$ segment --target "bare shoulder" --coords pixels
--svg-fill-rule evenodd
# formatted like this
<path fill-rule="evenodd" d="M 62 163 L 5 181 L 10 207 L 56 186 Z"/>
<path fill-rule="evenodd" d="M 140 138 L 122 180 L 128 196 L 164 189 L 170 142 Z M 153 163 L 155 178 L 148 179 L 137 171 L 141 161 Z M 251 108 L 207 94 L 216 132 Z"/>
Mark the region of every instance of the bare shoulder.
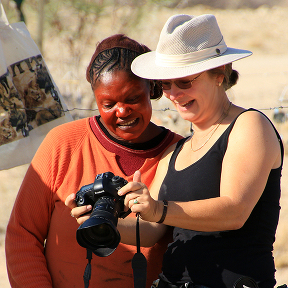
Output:
<path fill-rule="evenodd" d="M 241 153 L 245 158 L 245 155 L 252 160 L 254 158 L 250 155 L 256 155 L 264 157 L 270 158 L 273 164 L 273 168 L 278 167 L 281 162 L 281 152 L 278 138 L 274 128 L 272 124 L 268 119 L 268 118 L 258 111 L 252 110 L 241 114 L 237 119 L 229 137 L 227 152 L 238 154 Z"/>
<path fill-rule="evenodd" d="M 242 131 L 246 133 L 253 132 L 262 133 L 265 138 L 273 136 L 273 138 L 277 139 L 277 137 L 274 129 L 271 122 L 269 121 L 267 116 L 264 116 L 261 112 L 253 110 L 251 110 L 241 114 L 238 118 L 231 133 L 232 135 L 233 130 L 238 133 Z"/>
<path fill-rule="evenodd" d="M 169 162 L 174 150 L 175 150 L 177 143 L 177 142 L 167 148 L 165 152 L 163 154 L 160 161 L 159 162 L 157 171 L 158 170 L 159 170 L 162 166 L 167 169 Z"/>
<path fill-rule="evenodd" d="M 169 146 L 163 154 L 160 161 L 159 162 L 156 173 L 156 176 L 166 174 L 168 167 L 170 159 L 177 144 L 177 143 L 172 144 L 174 145 Z"/>

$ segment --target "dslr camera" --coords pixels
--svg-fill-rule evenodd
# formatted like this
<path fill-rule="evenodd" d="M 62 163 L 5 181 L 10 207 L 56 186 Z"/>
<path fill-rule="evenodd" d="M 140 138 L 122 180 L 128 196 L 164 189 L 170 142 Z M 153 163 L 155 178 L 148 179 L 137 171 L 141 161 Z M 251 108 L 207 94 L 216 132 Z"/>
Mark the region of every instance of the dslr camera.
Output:
<path fill-rule="evenodd" d="M 76 194 L 75 200 L 77 204 L 77 206 L 92 205 L 93 209 L 89 219 L 79 226 L 76 233 L 76 238 L 79 245 L 93 251 L 97 256 L 104 257 L 108 256 L 114 252 L 120 241 L 120 234 L 117 228 L 118 218 L 124 218 L 131 213 L 130 208 L 126 213 L 124 210 L 124 197 L 117 194 L 118 190 L 129 182 L 119 176 L 115 176 L 112 172 L 105 172 L 96 176 L 94 183 L 83 186 L 81 188 Z"/>

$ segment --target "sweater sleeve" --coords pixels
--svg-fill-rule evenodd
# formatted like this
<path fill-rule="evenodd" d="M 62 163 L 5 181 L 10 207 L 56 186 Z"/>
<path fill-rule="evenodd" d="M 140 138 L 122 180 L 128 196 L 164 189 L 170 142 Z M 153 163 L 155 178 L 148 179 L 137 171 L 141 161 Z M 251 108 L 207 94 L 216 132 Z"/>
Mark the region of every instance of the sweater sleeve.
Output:
<path fill-rule="evenodd" d="M 9 280 L 13 288 L 21 287 L 22 288 L 31 287 L 52 288 L 52 281 L 47 266 L 45 255 L 45 240 L 47 236 L 54 206 L 57 196 L 56 191 L 61 182 L 61 175 L 65 174 L 65 166 L 69 165 L 69 159 L 66 155 L 70 154 L 67 150 L 70 146 L 66 144 L 61 133 L 61 129 L 54 129 L 50 131 L 36 153 L 27 171 L 15 201 L 7 228 L 5 245 L 6 253 L 6 260 Z"/>

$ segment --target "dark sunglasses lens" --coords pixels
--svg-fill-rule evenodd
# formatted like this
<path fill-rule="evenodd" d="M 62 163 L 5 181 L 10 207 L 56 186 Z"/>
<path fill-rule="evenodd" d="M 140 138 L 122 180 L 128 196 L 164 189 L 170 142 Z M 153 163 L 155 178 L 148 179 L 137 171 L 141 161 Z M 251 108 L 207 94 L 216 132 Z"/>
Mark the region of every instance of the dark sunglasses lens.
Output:
<path fill-rule="evenodd" d="M 164 83 L 162 80 L 162 86 L 163 90 L 170 90 L 171 88 L 171 82 L 165 81 Z"/>
<path fill-rule="evenodd" d="M 181 89 L 187 89 L 191 88 L 192 84 L 190 80 L 186 81 L 182 81 L 181 80 L 173 82 L 177 85 L 175 86 L 177 86 Z"/>
<path fill-rule="evenodd" d="M 175 83 L 175 84 L 178 88 L 183 89 L 187 89 L 191 88 L 192 84 L 191 86 L 191 81 L 183 81 L 179 80 L 178 82 L 177 80 L 173 82 Z M 170 82 L 164 81 L 166 82 L 162 82 L 162 89 L 165 90 L 170 90 L 172 85 L 172 83 Z"/>

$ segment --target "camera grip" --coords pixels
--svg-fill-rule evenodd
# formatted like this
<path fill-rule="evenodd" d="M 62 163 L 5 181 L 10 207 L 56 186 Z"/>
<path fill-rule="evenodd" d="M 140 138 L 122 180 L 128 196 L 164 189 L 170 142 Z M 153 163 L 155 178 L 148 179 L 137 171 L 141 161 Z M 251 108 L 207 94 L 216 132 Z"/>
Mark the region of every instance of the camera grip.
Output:
<path fill-rule="evenodd" d="M 130 208 L 128 208 L 130 209 L 125 212 L 121 212 L 119 217 L 123 219 L 125 218 L 132 212 Z"/>

